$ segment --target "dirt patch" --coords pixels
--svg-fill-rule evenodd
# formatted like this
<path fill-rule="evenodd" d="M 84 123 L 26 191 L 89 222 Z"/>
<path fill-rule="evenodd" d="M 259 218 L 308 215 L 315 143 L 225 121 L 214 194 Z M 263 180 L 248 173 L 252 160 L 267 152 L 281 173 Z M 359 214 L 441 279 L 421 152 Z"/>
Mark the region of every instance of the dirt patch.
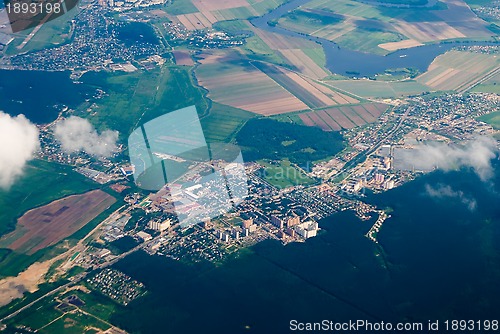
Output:
<path fill-rule="evenodd" d="M 6 305 L 15 299 L 23 297 L 24 292 L 35 292 L 38 288 L 38 284 L 43 283 L 43 279 L 52 264 L 57 259 L 52 259 L 47 261 L 35 263 L 26 269 L 26 270 L 15 277 L 10 277 L 0 280 L 0 307 Z"/>
<path fill-rule="evenodd" d="M 2 244 L 7 244 L 7 247 L 15 251 L 30 255 L 42 249 L 55 244 L 76 232 L 116 202 L 115 198 L 100 190 L 94 190 L 84 194 L 71 196 L 55 201 L 49 204 L 29 211 L 19 218 L 16 230 L 2 238 Z"/>
<path fill-rule="evenodd" d="M 175 59 L 175 61 L 177 65 L 186 66 L 192 66 L 195 64 L 194 63 L 188 51 L 175 51 L 173 52 Z"/>

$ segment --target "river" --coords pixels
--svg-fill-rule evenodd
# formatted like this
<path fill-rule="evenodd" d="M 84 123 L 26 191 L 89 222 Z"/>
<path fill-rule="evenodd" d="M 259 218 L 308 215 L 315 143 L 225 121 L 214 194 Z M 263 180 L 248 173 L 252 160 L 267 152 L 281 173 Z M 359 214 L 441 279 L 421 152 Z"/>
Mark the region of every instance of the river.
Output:
<path fill-rule="evenodd" d="M 342 48 L 337 44 L 333 42 L 322 38 L 310 36 L 295 32 L 276 26 L 269 25 L 268 22 L 276 20 L 310 1 L 311 0 L 292 0 L 263 16 L 251 20 L 251 23 L 258 28 L 270 32 L 303 39 L 307 39 L 322 45 L 326 56 L 326 66 L 331 72 L 352 77 L 369 77 L 378 73 L 382 73 L 389 69 L 414 68 L 422 72 L 425 72 L 434 59 L 440 55 L 463 43 L 453 43 L 431 44 L 397 51 L 384 56 L 366 53 Z M 475 42 L 474 44 L 468 43 L 466 45 L 496 45 L 499 43 L 489 42 Z"/>

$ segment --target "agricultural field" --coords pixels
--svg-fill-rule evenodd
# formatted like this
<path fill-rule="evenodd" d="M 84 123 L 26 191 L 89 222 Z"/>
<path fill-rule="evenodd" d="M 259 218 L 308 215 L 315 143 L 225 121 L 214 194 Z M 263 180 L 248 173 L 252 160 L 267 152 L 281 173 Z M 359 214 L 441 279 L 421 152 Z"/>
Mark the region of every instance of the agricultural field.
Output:
<path fill-rule="evenodd" d="M 194 62 L 189 52 L 187 51 L 173 51 L 174 59 L 175 59 L 175 63 L 180 66 L 193 66 L 194 64 Z"/>
<path fill-rule="evenodd" d="M 482 80 L 480 84 L 474 86 L 470 91 L 472 92 L 476 92 L 493 93 L 500 94 L 500 73 L 498 73 L 483 81 Z"/>
<path fill-rule="evenodd" d="M 293 186 L 302 185 L 310 185 L 315 183 L 316 181 L 310 178 L 302 171 L 296 167 L 291 164 L 289 160 L 286 159 L 276 162 L 258 161 L 259 164 L 263 166 L 263 168 L 260 172 L 261 176 L 268 182 L 274 186 L 281 189 Z"/>
<path fill-rule="evenodd" d="M 45 48 L 50 47 L 68 42 L 71 38 L 71 20 L 82 10 L 77 6 L 66 14 L 43 24 L 36 34 L 24 44 L 23 43 L 33 30 L 32 28 L 12 35 L 15 39 L 7 46 L 7 55 L 13 55 L 22 52 L 26 52 L 45 49 Z M 0 32 L 2 32 L 2 25 L 0 22 Z M 7 29 L 5 32 L 8 33 Z"/>
<path fill-rule="evenodd" d="M 342 129 L 348 129 L 374 122 L 381 114 L 387 110 L 388 106 L 380 103 L 372 103 L 368 104 L 349 106 L 335 107 L 303 113 L 298 115 L 304 125 L 318 127 L 325 131 L 338 131 Z"/>
<path fill-rule="evenodd" d="M 331 86 L 342 91 L 348 92 L 360 97 L 369 98 L 395 98 L 421 94 L 421 93 L 430 91 L 433 89 L 413 80 L 391 82 L 368 80 L 335 80 L 325 82 Z"/>
<path fill-rule="evenodd" d="M 482 116 L 478 119 L 493 126 L 495 129 L 499 129 L 500 131 L 500 112 L 494 112 Z"/>
<path fill-rule="evenodd" d="M 315 79 L 320 79 L 329 76 L 330 72 L 325 68 L 326 62 L 326 58 L 323 50 L 321 46 L 309 40 L 278 34 L 262 30 L 255 27 L 246 20 L 233 20 L 231 21 L 224 21 L 216 23 L 216 28 L 223 31 L 234 34 L 240 34 L 243 32 L 251 36 L 246 38 L 246 43 L 239 48 L 244 55 L 250 59 L 263 61 L 287 67 L 308 77 Z"/>
<path fill-rule="evenodd" d="M 72 290 L 58 295 L 50 301 L 36 303 L 30 308 L 22 312 L 12 319 L 9 319 L 7 323 L 12 323 L 24 325 L 36 330 L 40 333 L 92 333 L 101 332 L 110 328 L 109 320 L 112 313 L 120 306 L 105 297 L 93 292 L 83 292 L 79 290 Z"/>
<path fill-rule="evenodd" d="M 279 6 L 285 2 L 284 0 L 235 0 L 231 1 L 227 0 L 177 0 L 167 7 L 166 11 L 170 14 L 170 18 L 176 23 L 180 23 L 189 30 L 211 28 L 213 24 L 222 21 L 240 19 L 247 19 L 255 16 L 259 16 Z"/>
<path fill-rule="evenodd" d="M 208 107 L 201 88 L 195 86 L 188 67 L 172 67 L 164 66 L 150 71 L 138 71 L 131 73 L 122 73 L 89 72 L 80 79 L 84 84 L 101 89 L 106 92 L 106 96 L 87 108 L 79 111 L 76 115 L 87 118 L 99 129 L 112 129 L 120 132 L 120 139 L 125 141 L 133 130 L 139 125 L 167 113 L 187 106 L 196 105 L 199 113 L 203 115 Z"/>
<path fill-rule="evenodd" d="M 475 85 L 496 75 L 500 70 L 500 61 L 496 56 L 462 51 L 451 51 L 436 58 L 429 68 L 427 72 L 416 78 L 417 82 L 430 87 L 434 90 L 442 90 L 440 91 L 454 90 L 458 92 L 464 92 Z"/>
<path fill-rule="evenodd" d="M 400 49 L 416 46 L 421 44 L 461 38 L 476 39 L 490 38 L 495 33 L 488 29 L 489 24 L 481 19 L 461 0 L 443 0 L 433 7 L 429 8 L 401 8 L 372 5 L 352 0 L 314 0 L 302 6 L 297 10 L 285 16 L 278 21 L 279 26 L 302 33 L 327 39 L 334 41 L 347 48 L 360 51 L 383 54 Z"/>
<path fill-rule="evenodd" d="M 238 130 L 245 124 L 247 120 L 255 116 L 255 115 L 249 112 L 239 109 L 217 103 L 213 103 L 211 108 L 209 114 L 201 119 L 201 123 L 207 142 L 229 142 L 234 138 Z"/>
<path fill-rule="evenodd" d="M 33 160 L 26 166 L 23 174 L 9 190 L 0 190 L 0 205 L 1 209 L 0 214 L 0 236 L 14 230 L 17 218 L 30 209 L 44 205 L 66 196 L 83 193 L 97 188 L 97 184 L 90 181 L 83 176 L 73 171 L 71 167 L 39 160 Z"/>
<path fill-rule="evenodd" d="M 313 79 L 320 79 L 328 76 L 331 73 L 325 68 L 326 64 L 326 60 L 323 49 L 317 44 L 308 40 L 274 33 L 262 30 L 251 26 L 251 31 L 255 34 L 253 38 L 257 38 L 265 45 L 267 50 L 277 53 L 284 63 L 289 65 L 293 70 Z M 274 64 L 281 65 L 279 62 Z M 255 52 L 253 47 L 251 51 Z"/>
<path fill-rule="evenodd" d="M 340 105 L 355 104 L 361 102 L 348 94 L 341 93 L 321 83 L 284 68 L 260 62 L 246 60 L 243 55 L 236 52 L 211 52 L 199 56 L 201 65 L 196 68 L 196 74 L 199 84 L 208 90 L 208 97 L 217 103 L 230 106 L 258 114 L 267 116 L 318 108 Z"/>
<path fill-rule="evenodd" d="M 200 60 L 201 65 L 197 68 L 196 73 L 199 84 L 209 90 L 208 97 L 218 103 L 227 105 L 237 108 L 263 115 L 272 115 L 308 109 L 307 105 L 282 87 L 265 74 L 248 62 L 240 58 L 237 54 L 216 53 L 214 54 L 205 54 L 204 58 Z"/>
<path fill-rule="evenodd" d="M 8 248 L 20 253 L 31 255 L 40 250 L 53 245 L 76 232 L 112 205 L 116 200 L 114 197 L 100 190 L 94 190 L 84 194 L 69 196 L 46 205 L 29 211 L 19 218 L 15 231 L 4 236 L 0 241 L 0 246 L 4 248 Z"/>
<path fill-rule="evenodd" d="M 279 20 L 279 24 L 283 27 L 287 29 L 318 37 L 334 41 L 342 47 L 354 50 L 374 53 L 384 55 L 391 51 L 378 45 L 380 44 L 395 43 L 402 41 L 406 37 L 399 33 L 388 24 L 377 22 L 373 20 L 366 20 L 361 23 L 351 17 L 336 14 L 326 10 L 314 9 L 298 9 Z"/>
<path fill-rule="evenodd" d="M 305 78 L 294 72 L 281 68 L 260 63 L 255 63 L 255 66 L 281 86 L 305 103 L 309 108 L 318 108 L 336 105 L 358 103 L 359 101 L 347 95 L 336 92 L 329 88 L 310 79 Z"/>

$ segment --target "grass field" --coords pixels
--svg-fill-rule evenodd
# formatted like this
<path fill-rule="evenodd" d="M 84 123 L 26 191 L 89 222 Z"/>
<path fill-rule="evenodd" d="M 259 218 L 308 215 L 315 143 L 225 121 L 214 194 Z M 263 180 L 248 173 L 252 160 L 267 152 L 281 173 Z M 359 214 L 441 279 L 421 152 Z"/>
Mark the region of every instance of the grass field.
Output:
<path fill-rule="evenodd" d="M 99 129 L 111 129 L 119 131 L 121 140 L 125 140 L 136 126 L 172 111 L 191 105 L 196 105 L 201 115 L 207 110 L 207 103 L 203 97 L 203 91 L 194 84 L 188 68 L 180 67 L 169 67 L 165 66 L 151 71 L 138 71 L 131 73 L 115 73 L 93 72 L 85 74 L 81 79 L 85 84 L 99 88 L 105 91 L 107 95 L 93 106 L 90 111 L 86 110 L 80 111 L 80 116 L 86 117 Z"/>
<path fill-rule="evenodd" d="M 483 81 L 479 84 L 474 86 L 470 91 L 473 92 L 478 92 L 491 93 L 500 94 L 500 73 L 498 73 Z"/>
<path fill-rule="evenodd" d="M 0 235 L 4 235 L 15 229 L 17 219 L 29 210 L 46 205 L 51 202 L 67 196 L 84 193 L 98 187 L 98 185 L 75 172 L 70 167 L 38 160 L 34 160 L 28 164 L 23 175 L 13 186 L 9 191 L 0 191 Z M 23 254 L 4 248 L 0 248 L 0 277 L 14 276 L 38 260 L 47 260 L 60 253 L 63 248 L 58 245 L 41 250 L 32 255 Z M 81 238 L 100 221 L 106 217 L 111 211 L 117 209 L 121 202 L 117 202 L 108 210 L 104 212 L 87 225 L 71 236 L 71 240 Z"/>
<path fill-rule="evenodd" d="M 435 59 L 429 68 L 427 72 L 416 78 L 417 82 L 433 88 L 435 90 L 455 90 L 462 93 L 482 80 L 497 74 L 500 69 L 500 60 L 494 55 L 481 54 L 477 53 L 460 51 L 450 51 Z"/>
<path fill-rule="evenodd" d="M 208 142 L 229 142 L 235 137 L 237 132 L 245 123 L 249 119 L 255 116 L 255 115 L 246 111 L 217 103 L 213 103 L 209 115 L 201 119 L 202 127 L 206 138 Z"/>
<path fill-rule="evenodd" d="M 78 289 L 59 293 L 55 297 L 49 298 L 35 304 L 7 321 L 6 324 L 24 325 L 36 330 L 40 333 L 45 333 L 49 334 L 58 333 L 94 333 L 101 332 L 93 329 L 107 330 L 110 327 L 108 323 L 111 321 L 112 315 L 116 312 L 124 308 L 111 299 L 93 291 L 87 293 Z M 83 305 L 76 306 L 66 303 L 65 307 L 59 302 L 70 296 L 77 296 L 83 303 Z"/>
<path fill-rule="evenodd" d="M 28 164 L 22 177 L 8 191 L 0 190 L 0 206 L 2 209 L 0 212 L 0 236 L 13 230 L 16 223 L 16 219 L 30 209 L 44 205 L 66 196 L 82 193 L 97 188 L 97 184 L 90 181 L 83 176 L 73 171 L 70 167 L 38 160 L 34 160 Z"/>
<path fill-rule="evenodd" d="M 63 239 L 70 236 L 110 207 L 117 200 L 101 190 L 95 190 L 79 195 L 73 195 L 50 203 L 44 206 L 33 209 L 29 211 L 19 218 L 16 230 L 0 239 L 0 246 L 4 248 L 9 248 L 17 252 L 31 255 L 37 251 L 56 244 Z"/>
<path fill-rule="evenodd" d="M 173 15 L 178 15 L 194 13 L 198 11 L 198 9 L 194 6 L 190 0 L 173 0 L 166 8 L 167 12 Z"/>
<path fill-rule="evenodd" d="M 13 55 L 22 52 L 27 52 L 35 50 L 40 50 L 67 42 L 71 38 L 70 34 L 71 28 L 71 20 L 81 11 L 77 6 L 67 13 L 55 19 L 44 24 L 29 42 L 20 50 L 17 48 L 25 39 L 33 29 L 29 29 L 18 33 L 14 35 L 15 39 L 8 45 L 6 52 L 9 55 Z"/>
<path fill-rule="evenodd" d="M 264 167 L 261 172 L 261 176 L 268 182 L 274 186 L 278 188 L 285 188 L 293 186 L 302 185 L 310 185 L 315 183 L 315 180 L 310 178 L 299 169 L 294 166 L 286 159 L 277 162 L 273 162 L 259 161 L 257 162 Z"/>
<path fill-rule="evenodd" d="M 494 112 L 487 114 L 480 117 L 479 120 L 489 124 L 493 126 L 495 129 L 499 129 L 500 131 L 500 112 Z"/>
<path fill-rule="evenodd" d="M 388 53 L 389 51 L 378 46 L 381 44 L 403 41 L 403 36 L 397 33 L 372 29 L 357 28 L 355 30 L 348 32 L 337 39 L 336 42 L 342 47 L 353 50 L 367 52 L 384 55 Z"/>
<path fill-rule="evenodd" d="M 393 98 L 420 94 L 432 90 L 432 89 L 418 82 L 414 81 L 388 82 L 368 80 L 336 80 L 332 81 L 327 81 L 328 84 L 342 91 L 346 91 L 361 97 Z"/>

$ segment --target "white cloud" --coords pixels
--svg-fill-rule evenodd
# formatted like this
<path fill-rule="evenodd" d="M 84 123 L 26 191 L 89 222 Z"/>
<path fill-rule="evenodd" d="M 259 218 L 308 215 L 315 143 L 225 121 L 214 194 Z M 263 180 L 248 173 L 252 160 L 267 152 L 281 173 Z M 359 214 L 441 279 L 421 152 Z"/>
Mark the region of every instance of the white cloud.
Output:
<path fill-rule="evenodd" d="M 451 186 L 447 185 L 440 184 L 435 188 L 426 183 L 425 189 L 426 187 L 426 192 L 430 197 L 435 198 L 453 198 L 458 200 L 468 208 L 468 210 L 472 212 L 476 210 L 477 206 L 477 201 L 473 198 L 466 196 L 462 191 L 458 191 L 454 190 Z"/>
<path fill-rule="evenodd" d="M 437 143 L 422 145 L 417 149 L 404 152 L 402 157 L 406 164 L 413 165 L 416 169 L 425 170 L 431 170 L 435 168 L 441 169 L 447 171 L 461 167 L 471 167 L 483 181 L 492 177 L 493 173 L 493 168 L 491 162 L 498 153 L 495 140 L 489 137 L 483 136 L 469 142 L 464 147 L 452 146 L 442 143 Z"/>
<path fill-rule="evenodd" d="M 34 157 L 34 154 L 40 145 L 38 128 L 33 124 L 23 115 L 12 117 L 0 111 L 0 188 L 8 189 L 22 173 L 26 163 Z"/>
<path fill-rule="evenodd" d="M 109 156 L 117 150 L 116 143 L 118 136 L 118 132 L 107 130 L 99 134 L 93 126 L 88 120 L 76 116 L 72 116 L 56 124 L 54 131 L 55 138 L 60 141 L 62 149 L 68 153 L 79 152 L 84 152 L 91 155 L 98 156 Z"/>

